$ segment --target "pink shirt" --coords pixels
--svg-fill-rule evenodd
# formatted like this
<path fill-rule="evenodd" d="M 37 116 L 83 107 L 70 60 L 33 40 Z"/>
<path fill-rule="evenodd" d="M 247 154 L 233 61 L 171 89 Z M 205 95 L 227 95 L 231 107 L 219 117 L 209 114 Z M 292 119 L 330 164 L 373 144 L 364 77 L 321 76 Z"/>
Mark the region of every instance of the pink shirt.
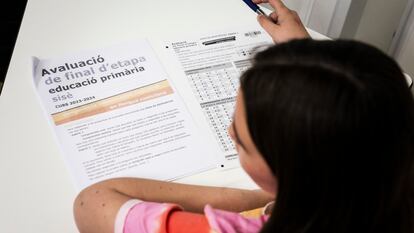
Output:
<path fill-rule="evenodd" d="M 142 202 L 138 200 L 130 200 L 123 205 L 118 212 L 115 224 L 115 233 L 167 233 L 167 228 L 168 218 L 173 211 L 182 211 L 182 208 L 174 204 L 165 204 L 149 202 Z M 237 213 L 215 209 L 208 205 L 206 205 L 204 209 L 204 213 L 211 231 L 217 233 L 258 233 L 268 218 L 265 214 L 257 218 L 250 218 L 244 217 Z"/>

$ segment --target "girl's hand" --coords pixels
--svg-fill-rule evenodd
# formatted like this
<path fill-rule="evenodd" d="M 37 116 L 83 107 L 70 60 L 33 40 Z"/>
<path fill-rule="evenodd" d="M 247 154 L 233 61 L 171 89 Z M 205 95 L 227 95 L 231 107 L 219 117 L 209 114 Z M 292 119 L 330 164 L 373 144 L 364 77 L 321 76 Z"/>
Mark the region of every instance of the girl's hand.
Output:
<path fill-rule="evenodd" d="M 299 17 L 297 13 L 287 8 L 281 0 L 253 0 L 253 2 L 257 4 L 264 3 L 269 3 L 276 10 L 271 13 L 269 17 L 261 15 L 258 16 L 258 21 L 261 25 L 273 39 L 275 43 L 281 43 L 286 42 L 293 39 L 297 39 L 310 38 L 310 36 L 306 30 Z"/>

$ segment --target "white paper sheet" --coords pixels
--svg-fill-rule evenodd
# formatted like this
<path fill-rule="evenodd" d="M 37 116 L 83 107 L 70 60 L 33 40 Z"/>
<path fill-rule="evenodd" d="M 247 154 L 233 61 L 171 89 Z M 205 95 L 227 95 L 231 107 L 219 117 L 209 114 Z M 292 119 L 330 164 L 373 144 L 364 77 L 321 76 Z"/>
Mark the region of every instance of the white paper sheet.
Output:
<path fill-rule="evenodd" d="M 202 142 L 202 136 L 198 131 L 190 115 L 148 42 L 144 40 L 53 59 L 34 59 L 34 83 L 52 128 L 77 187 L 82 188 L 99 181 L 113 177 L 128 176 L 167 180 L 173 179 L 216 167 L 219 159 Z"/>
<path fill-rule="evenodd" d="M 201 109 L 204 120 L 208 122 L 209 127 L 221 154 L 226 159 L 223 161 L 230 161 L 239 160 L 233 143 L 228 133 L 227 129 L 231 122 L 241 73 L 251 66 L 251 58 L 254 53 L 268 46 L 273 44 L 272 40 L 265 31 L 257 26 L 240 29 L 235 29 L 212 33 L 204 33 L 197 35 L 184 36 L 179 38 L 165 42 L 165 49 L 185 77 L 185 81 L 192 93 Z M 196 109 L 193 105 L 192 109 Z"/>

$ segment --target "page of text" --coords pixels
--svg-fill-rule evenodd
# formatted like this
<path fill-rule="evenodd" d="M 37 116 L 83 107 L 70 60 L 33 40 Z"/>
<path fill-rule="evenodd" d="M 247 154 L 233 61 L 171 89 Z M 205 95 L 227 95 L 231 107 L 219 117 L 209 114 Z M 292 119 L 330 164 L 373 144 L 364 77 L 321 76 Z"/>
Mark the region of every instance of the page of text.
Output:
<path fill-rule="evenodd" d="M 217 167 L 217 157 L 202 143 L 202 139 L 190 115 L 148 42 L 143 40 L 136 42 L 54 59 L 34 59 L 34 83 L 41 103 L 49 119 L 63 155 L 78 187 L 83 188 L 94 183 L 108 178 L 126 176 L 166 180 L 174 179 L 212 168 Z"/>

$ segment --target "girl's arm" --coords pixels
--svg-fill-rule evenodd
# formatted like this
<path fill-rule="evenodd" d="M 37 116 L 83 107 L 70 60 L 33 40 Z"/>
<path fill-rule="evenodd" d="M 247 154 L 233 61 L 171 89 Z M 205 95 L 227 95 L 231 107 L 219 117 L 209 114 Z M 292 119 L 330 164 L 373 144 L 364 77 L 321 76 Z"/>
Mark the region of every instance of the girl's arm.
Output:
<path fill-rule="evenodd" d="M 201 213 L 205 205 L 209 204 L 216 208 L 237 212 L 262 207 L 273 199 L 270 195 L 262 191 L 256 190 L 246 190 L 229 188 L 189 185 L 167 182 L 134 178 L 118 178 L 101 182 L 93 185 L 83 190 L 75 200 L 74 207 L 75 221 L 81 233 L 113 233 L 115 218 L 120 207 L 127 201 L 131 199 L 138 199 L 143 201 L 147 201 L 165 203 L 174 203 L 180 205 L 187 211 Z"/>

